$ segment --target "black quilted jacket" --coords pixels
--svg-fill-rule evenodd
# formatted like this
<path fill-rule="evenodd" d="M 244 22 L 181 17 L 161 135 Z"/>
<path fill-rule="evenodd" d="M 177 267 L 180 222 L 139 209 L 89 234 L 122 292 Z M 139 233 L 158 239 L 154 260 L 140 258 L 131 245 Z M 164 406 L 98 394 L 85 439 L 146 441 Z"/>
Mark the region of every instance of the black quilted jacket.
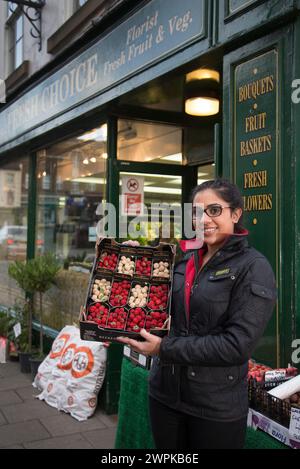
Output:
<path fill-rule="evenodd" d="M 274 275 L 270 264 L 262 254 L 248 246 L 247 236 L 231 235 L 225 245 L 216 253 L 196 276 L 190 298 L 190 312 L 188 317 L 185 305 L 184 296 L 186 266 L 189 255 L 175 266 L 172 301 L 171 331 L 169 336 L 162 340 L 160 356 L 155 359 L 150 374 L 149 392 L 151 396 L 171 407 L 191 415 L 217 421 L 234 421 L 246 416 L 248 409 L 247 382 L 248 361 L 264 331 L 273 311 L 276 300 L 276 288 Z M 191 253 L 197 266 L 197 251 Z"/>

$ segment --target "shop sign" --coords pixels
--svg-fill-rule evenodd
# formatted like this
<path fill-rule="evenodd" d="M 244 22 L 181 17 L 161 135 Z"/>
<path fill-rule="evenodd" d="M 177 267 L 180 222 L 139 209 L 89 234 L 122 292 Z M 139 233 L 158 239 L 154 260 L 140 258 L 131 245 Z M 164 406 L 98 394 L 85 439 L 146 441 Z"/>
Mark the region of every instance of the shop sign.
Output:
<path fill-rule="evenodd" d="M 158 61 L 162 60 L 169 55 L 206 35 L 205 0 L 186 0 L 182 2 L 167 2 L 163 0 L 152 0 L 105 36 L 101 38 L 91 47 L 82 53 L 5 109 L 0 115 L 0 145 L 11 140 L 46 121 L 67 111 L 115 86 L 126 78 Z"/>
<path fill-rule="evenodd" d="M 278 258 L 277 248 L 278 244 L 278 110 L 278 58 L 276 50 L 272 50 L 236 66 L 235 73 L 234 128 L 234 178 L 241 191 L 244 202 L 244 210 L 245 224 L 249 229 L 252 244 L 264 253 L 276 269 Z"/>
<path fill-rule="evenodd" d="M 144 197 L 144 177 L 137 176 L 133 175 L 134 176 L 122 176 L 122 190 L 121 199 L 122 215 L 131 216 L 136 216 L 143 215 Z"/>

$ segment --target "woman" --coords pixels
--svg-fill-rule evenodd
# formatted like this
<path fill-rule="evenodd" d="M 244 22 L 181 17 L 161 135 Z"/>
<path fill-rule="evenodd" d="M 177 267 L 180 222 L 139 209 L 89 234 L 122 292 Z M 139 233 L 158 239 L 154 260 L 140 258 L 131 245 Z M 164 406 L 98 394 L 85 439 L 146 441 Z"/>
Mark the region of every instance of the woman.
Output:
<path fill-rule="evenodd" d="M 248 407 L 247 382 L 248 361 L 272 314 L 276 299 L 275 279 L 269 263 L 261 253 L 248 246 L 247 235 L 241 224 L 243 203 L 238 187 L 225 180 L 218 179 L 206 182 L 196 187 L 193 192 L 193 211 L 199 203 L 204 207 L 202 220 L 204 231 L 204 243 L 202 248 L 192 250 L 175 266 L 173 284 L 171 330 L 169 336 L 162 339 L 143 330 L 141 334 L 146 341 L 142 342 L 120 337 L 121 342 L 131 345 L 136 351 L 156 357 L 150 373 L 150 416 L 154 440 L 158 449 L 174 449 L 243 448 L 246 430 Z M 194 219 L 195 226 L 200 220 Z"/>

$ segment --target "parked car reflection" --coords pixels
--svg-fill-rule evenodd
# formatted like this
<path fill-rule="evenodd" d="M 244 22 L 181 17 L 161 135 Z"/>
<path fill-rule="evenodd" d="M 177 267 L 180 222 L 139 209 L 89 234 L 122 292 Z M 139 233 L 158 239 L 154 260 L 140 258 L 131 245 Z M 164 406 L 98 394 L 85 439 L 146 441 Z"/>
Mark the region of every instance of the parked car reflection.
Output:
<path fill-rule="evenodd" d="M 7 260 L 22 260 L 26 259 L 27 245 L 27 227 L 23 226 L 15 225 L 4 225 L 0 230 L 0 258 Z M 36 242 L 36 252 L 38 255 L 43 253 L 44 249 L 44 244 L 42 239 L 38 238 Z"/>

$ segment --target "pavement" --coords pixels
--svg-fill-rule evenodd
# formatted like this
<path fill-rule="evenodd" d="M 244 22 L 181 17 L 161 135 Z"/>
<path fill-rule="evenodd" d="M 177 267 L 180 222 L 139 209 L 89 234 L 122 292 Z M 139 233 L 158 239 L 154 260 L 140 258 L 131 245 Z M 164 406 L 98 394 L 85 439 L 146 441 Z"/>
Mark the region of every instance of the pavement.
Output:
<path fill-rule="evenodd" d="M 117 427 L 117 415 L 107 416 L 98 407 L 93 416 L 81 423 L 69 415 L 54 408 L 34 397 L 40 392 L 32 386 L 31 374 L 20 373 L 20 367 L 18 362 L 9 361 L 4 364 L 0 363 L 0 449 L 113 449 L 114 445 Z"/>

